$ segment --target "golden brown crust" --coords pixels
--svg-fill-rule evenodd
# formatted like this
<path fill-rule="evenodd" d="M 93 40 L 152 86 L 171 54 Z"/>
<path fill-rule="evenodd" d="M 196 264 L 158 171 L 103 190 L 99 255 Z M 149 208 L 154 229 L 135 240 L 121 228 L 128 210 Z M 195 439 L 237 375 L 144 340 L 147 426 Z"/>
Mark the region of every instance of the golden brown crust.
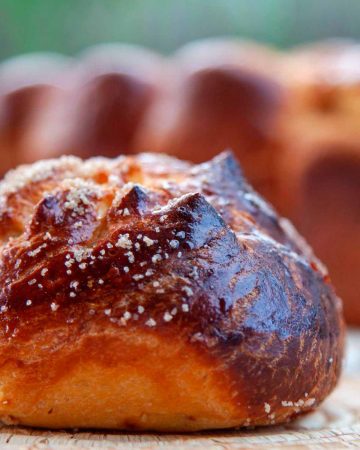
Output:
<path fill-rule="evenodd" d="M 332 390 L 338 378 L 341 365 L 343 334 L 340 304 L 330 284 L 328 275 L 301 240 L 247 184 L 232 156 L 224 154 L 207 163 L 196 166 L 160 155 L 144 154 L 112 160 L 101 158 L 84 161 L 69 157 L 20 168 L 9 174 L 0 186 L 2 197 L 0 216 L 1 249 L 0 340 L 0 374 L 2 382 L 0 413 L 3 420 L 38 426 L 65 427 L 132 428 L 187 431 L 199 429 L 280 423 L 314 407 Z"/>

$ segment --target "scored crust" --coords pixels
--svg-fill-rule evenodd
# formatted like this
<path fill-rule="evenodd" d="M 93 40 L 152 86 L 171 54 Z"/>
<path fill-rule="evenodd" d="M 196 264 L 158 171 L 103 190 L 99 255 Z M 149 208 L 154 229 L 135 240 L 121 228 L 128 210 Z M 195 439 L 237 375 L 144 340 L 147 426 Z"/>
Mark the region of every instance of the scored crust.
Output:
<path fill-rule="evenodd" d="M 71 427 L 192 431 L 202 429 L 282 423 L 317 406 L 335 386 L 341 367 L 343 336 L 341 305 L 335 294 L 326 271 L 287 221 L 282 220 L 246 183 L 236 162 L 230 153 L 224 153 L 207 163 L 195 165 L 162 155 L 148 154 L 113 159 L 95 158 L 86 161 L 73 157 L 39 162 L 10 172 L 0 186 L 1 291 L 0 296 L 0 417 L 4 422 L 54 428 Z"/>

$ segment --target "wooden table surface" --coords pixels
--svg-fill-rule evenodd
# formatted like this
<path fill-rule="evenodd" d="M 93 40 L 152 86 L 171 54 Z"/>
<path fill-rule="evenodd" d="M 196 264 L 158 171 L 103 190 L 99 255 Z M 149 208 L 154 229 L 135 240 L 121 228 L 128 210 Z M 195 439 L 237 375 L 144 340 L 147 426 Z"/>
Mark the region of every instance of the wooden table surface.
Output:
<path fill-rule="evenodd" d="M 154 449 L 168 450 L 172 449 L 179 450 L 197 449 L 216 450 L 230 450 L 259 448 L 268 449 L 325 449 L 360 448 L 360 330 L 352 330 L 348 334 L 347 353 L 342 380 L 337 388 L 318 410 L 286 426 L 280 427 L 273 427 L 244 431 L 225 431 L 178 435 L 133 434 L 121 433 L 99 433 L 81 432 L 75 433 L 32 430 L 18 427 L 4 427 L 0 429 L 0 449 L 21 449 L 25 450 L 48 449 L 54 450 L 65 449 L 135 449 L 150 450 Z"/>

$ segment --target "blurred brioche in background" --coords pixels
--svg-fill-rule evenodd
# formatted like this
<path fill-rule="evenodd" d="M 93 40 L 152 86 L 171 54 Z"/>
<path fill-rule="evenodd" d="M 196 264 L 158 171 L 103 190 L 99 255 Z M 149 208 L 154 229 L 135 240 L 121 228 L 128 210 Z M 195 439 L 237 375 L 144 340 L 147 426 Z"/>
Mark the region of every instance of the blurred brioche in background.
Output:
<path fill-rule="evenodd" d="M 284 81 L 288 87 L 288 110 L 281 128 L 281 133 L 284 144 L 277 177 L 279 188 L 274 203 L 281 213 L 287 215 L 310 242 L 315 252 L 327 265 L 338 292 L 344 301 L 345 314 L 349 322 L 360 324 L 360 120 L 360 45 L 346 40 L 331 40 L 320 43 L 295 49 L 285 56 L 284 67 Z"/>
<path fill-rule="evenodd" d="M 171 58 L 173 76 L 165 94 L 154 104 L 137 145 L 138 149 L 142 150 L 147 146 L 154 151 L 164 152 L 197 162 L 203 161 L 230 147 L 240 159 L 245 173 L 262 193 L 269 196 L 273 181 L 272 164 L 275 160 L 278 150 L 278 136 L 277 129 L 283 102 L 284 92 L 278 76 L 280 58 L 278 52 L 263 46 L 243 41 L 231 41 L 223 39 L 210 39 L 186 45 Z"/>
<path fill-rule="evenodd" d="M 156 94 L 162 78 L 166 76 L 165 60 L 159 55 L 143 48 L 128 45 L 104 44 L 89 49 L 81 55 L 68 74 L 68 90 L 63 93 L 56 93 L 46 100 L 34 120 L 28 136 L 29 151 L 37 154 L 37 159 L 55 157 L 64 154 L 74 154 L 84 158 L 96 155 L 115 156 L 133 151 L 134 139 L 148 109 Z"/>
<path fill-rule="evenodd" d="M 315 252 L 326 264 L 338 293 L 344 300 L 345 314 L 349 322 L 360 324 L 360 123 L 360 45 L 350 41 L 327 41 L 282 52 L 251 42 L 229 39 L 208 39 L 187 45 L 168 58 L 139 47 L 121 44 L 109 44 L 92 47 L 73 61 L 57 55 L 28 55 L 3 63 L 0 67 L 0 173 L 21 163 L 68 154 L 86 157 L 97 155 L 116 156 L 120 154 L 147 151 L 163 152 L 196 162 L 205 161 L 226 148 L 231 148 L 240 160 L 245 174 L 256 188 L 273 203 L 280 213 L 289 217 L 314 248 Z"/>
<path fill-rule="evenodd" d="M 31 122 L 41 108 L 42 99 L 54 91 L 61 90 L 62 73 L 68 68 L 71 59 L 61 55 L 50 53 L 36 53 L 12 58 L 0 64 L 0 174 L 2 175 L 8 170 L 21 163 L 34 161 L 25 137 Z"/>

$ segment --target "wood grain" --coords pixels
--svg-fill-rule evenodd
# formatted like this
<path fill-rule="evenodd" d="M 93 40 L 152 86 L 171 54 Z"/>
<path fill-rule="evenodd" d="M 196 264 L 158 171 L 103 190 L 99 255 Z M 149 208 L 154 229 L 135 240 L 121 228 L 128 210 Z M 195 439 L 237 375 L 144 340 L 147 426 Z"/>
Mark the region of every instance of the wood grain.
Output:
<path fill-rule="evenodd" d="M 337 389 L 324 403 L 318 410 L 286 426 L 243 431 L 228 431 L 182 435 L 129 434 L 123 433 L 61 432 L 53 432 L 27 429 L 18 427 L 3 427 L 0 431 L 0 448 L 28 450 L 47 449 L 55 450 L 66 449 L 100 449 L 104 450 L 121 449 L 161 450 L 180 449 L 232 450 L 257 448 L 270 449 L 327 449 L 360 448 L 360 330 L 351 330 L 348 334 L 347 357 L 346 356 L 344 375 Z"/>

